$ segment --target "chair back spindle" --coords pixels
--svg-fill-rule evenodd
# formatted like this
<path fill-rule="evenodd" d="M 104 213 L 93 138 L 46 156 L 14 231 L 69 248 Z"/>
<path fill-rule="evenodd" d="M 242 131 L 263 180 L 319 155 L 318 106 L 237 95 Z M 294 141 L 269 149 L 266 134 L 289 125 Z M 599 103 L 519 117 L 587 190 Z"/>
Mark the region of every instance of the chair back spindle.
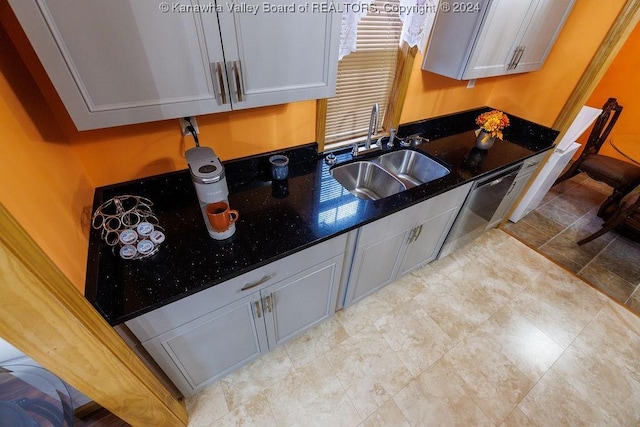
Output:
<path fill-rule="evenodd" d="M 617 103 L 617 98 L 609 98 L 603 107 L 602 112 L 595 121 L 592 131 L 589 136 L 583 151 L 583 155 L 592 154 L 597 154 L 606 140 L 617 121 L 622 111 L 623 107 Z"/>

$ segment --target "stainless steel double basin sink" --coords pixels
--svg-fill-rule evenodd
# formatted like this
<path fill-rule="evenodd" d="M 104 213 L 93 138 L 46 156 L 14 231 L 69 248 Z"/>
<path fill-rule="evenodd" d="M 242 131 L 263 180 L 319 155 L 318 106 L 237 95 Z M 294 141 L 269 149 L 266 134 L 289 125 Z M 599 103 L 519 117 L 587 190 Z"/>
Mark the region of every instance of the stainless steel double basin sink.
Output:
<path fill-rule="evenodd" d="M 450 173 L 450 170 L 435 160 L 420 152 L 411 150 L 400 150 L 381 154 L 374 158 L 337 165 L 331 168 L 330 173 L 342 186 L 358 198 L 369 200 L 378 200 L 445 176 Z"/>

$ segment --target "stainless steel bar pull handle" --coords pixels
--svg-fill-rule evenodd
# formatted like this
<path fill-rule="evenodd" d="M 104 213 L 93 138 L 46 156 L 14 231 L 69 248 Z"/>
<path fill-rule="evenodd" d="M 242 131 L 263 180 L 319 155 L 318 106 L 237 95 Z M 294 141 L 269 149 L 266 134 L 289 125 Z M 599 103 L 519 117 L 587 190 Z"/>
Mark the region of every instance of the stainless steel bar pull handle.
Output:
<path fill-rule="evenodd" d="M 255 282 L 246 284 L 240 289 L 240 291 L 244 291 L 258 286 L 264 283 L 273 278 L 277 274 L 272 274 L 270 275 L 266 275 L 262 277 L 262 278 Z"/>
<path fill-rule="evenodd" d="M 521 46 L 519 49 L 519 53 L 517 57 L 516 61 L 513 68 L 515 69 L 518 66 L 521 59 L 526 48 L 526 46 Z"/>
<path fill-rule="evenodd" d="M 272 312 L 272 297 L 273 296 L 269 295 L 264 298 L 265 308 L 266 306 L 266 311 L 270 313 Z"/>
<path fill-rule="evenodd" d="M 243 99 L 242 89 L 241 82 L 241 78 L 240 76 L 241 74 L 238 61 L 233 61 L 232 66 L 233 71 L 235 80 L 236 87 L 237 101 L 242 103 Z"/>
<path fill-rule="evenodd" d="M 415 236 L 416 232 L 416 228 L 412 228 L 414 229 L 411 229 L 408 241 L 407 243 L 410 244 L 413 240 Z"/>
<path fill-rule="evenodd" d="M 222 67 L 220 62 L 215 63 L 215 69 L 218 80 L 218 82 L 220 86 L 220 91 L 221 101 L 223 105 L 227 103 L 226 90 L 225 90 L 223 73 L 222 72 Z"/>
<path fill-rule="evenodd" d="M 423 225 L 420 225 L 418 229 L 418 231 L 415 237 L 416 242 L 417 241 L 422 231 L 422 229 Z"/>
<path fill-rule="evenodd" d="M 508 65 L 507 70 L 512 70 L 516 69 L 525 49 L 525 46 L 518 46 L 514 51 L 510 62 Z"/>
<path fill-rule="evenodd" d="M 515 68 L 516 59 L 518 54 L 519 47 L 517 47 L 514 51 L 512 55 L 512 57 L 507 67 L 507 70 L 511 70 Z"/>
<path fill-rule="evenodd" d="M 255 304 L 256 316 L 257 318 L 261 318 L 262 316 L 261 304 L 260 301 L 255 301 L 254 304 Z"/>

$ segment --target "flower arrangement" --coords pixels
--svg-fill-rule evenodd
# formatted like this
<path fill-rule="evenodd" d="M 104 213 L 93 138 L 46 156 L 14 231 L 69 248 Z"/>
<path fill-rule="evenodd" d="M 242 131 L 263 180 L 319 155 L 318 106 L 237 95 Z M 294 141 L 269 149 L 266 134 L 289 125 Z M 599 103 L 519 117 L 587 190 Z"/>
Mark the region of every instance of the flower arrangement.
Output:
<path fill-rule="evenodd" d="M 496 137 L 502 140 L 503 136 L 502 130 L 510 124 L 508 116 L 502 112 L 497 110 L 494 110 L 480 114 L 475 121 L 480 128 L 476 132 L 476 137 L 482 130 L 488 134 L 485 138 L 494 138 Z"/>

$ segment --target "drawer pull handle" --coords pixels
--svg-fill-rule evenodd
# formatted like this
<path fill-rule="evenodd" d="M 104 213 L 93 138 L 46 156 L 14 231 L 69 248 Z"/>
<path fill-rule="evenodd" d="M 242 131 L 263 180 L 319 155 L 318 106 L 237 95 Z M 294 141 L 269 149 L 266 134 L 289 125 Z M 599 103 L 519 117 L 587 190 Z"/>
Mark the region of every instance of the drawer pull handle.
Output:
<path fill-rule="evenodd" d="M 254 301 L 256 312 L 257 319 L 262 317 L 261 306 L 260 301 L 256 301 L 255 303 Z"/>
<path fill-rule="evenodd" d="M 266 275 L 262 277 L 262 278 L 255 282 L 246 284 L 240 289 L 240 291 L 244 291 L 258 286 L 268 281 L 274 277 L 275 277 L 275 273 L 270 275 Z"/>

